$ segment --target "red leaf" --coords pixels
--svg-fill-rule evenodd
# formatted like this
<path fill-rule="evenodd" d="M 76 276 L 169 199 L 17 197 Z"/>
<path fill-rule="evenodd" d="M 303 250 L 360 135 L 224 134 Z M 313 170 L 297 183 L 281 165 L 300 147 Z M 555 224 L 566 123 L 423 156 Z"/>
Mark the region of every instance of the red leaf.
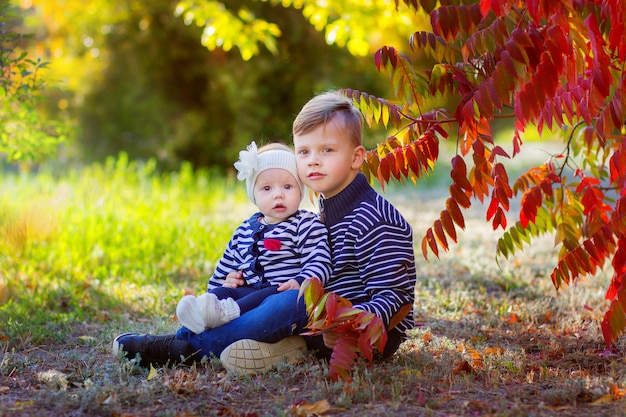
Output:
<path fill-rule="evenodd" d="M 458 205 L 464 208 L 469 208 L 471 205 L 469 198 L 461 188 L 455 183 L 450 185 L 449 189 L 451 197 L 453 198 Z"/>
<path fill-rule="evenodd" d="M 422 250 L 424 258 L 427 258 L 427 253 L 429 247 L 433 254 L 438 257 L 438 248 L 433 232 L 432 227 L 427 230 L 422 240 Z"/>
<path fill-rule="evenodd" d="M 446 201 L 446 208 L 448 212 L 453 220 L 461 229 L 465 229 L 464 218 L 460 209 L 457 202 L 452 198 L 448 198 Z"/>
<path fill-rule="evenodd" d="M 471 191 L 472 187 L 471 184 L 467 178 L 467 171 L 465 162 L 461 156 L 457 155 L 451 159 L 451 167 L 452 167 L 450 175 L 454 182 L 462 189 L 466 191 Z"/>
<path fill-rule="evenodd" d="M 433 228 L 436 236 L 436 237 L 443 249 L 447 251 L 448 249 L 448 245 L 447 240 L 444 233 L 442 224 L 440 219 L 439 219 L 434 222 Z"/>
<path fill-rule="evenodd" d="M 441 223 L 445 231 L 452 239 L 456 244 L 457 240 L 457 236 L 455 227 L 452 218 L 450 214 L 447 210 L 443 210 L 440 214 Z"/>

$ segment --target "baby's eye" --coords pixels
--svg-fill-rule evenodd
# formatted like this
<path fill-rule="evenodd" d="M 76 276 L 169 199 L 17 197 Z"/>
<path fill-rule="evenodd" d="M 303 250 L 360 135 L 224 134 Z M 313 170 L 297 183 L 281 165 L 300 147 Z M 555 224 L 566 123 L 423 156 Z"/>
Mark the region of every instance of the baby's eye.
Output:
<path fill-rule="evenodd" d="M 290 184 L 286 184 L 284 188 L 288 190 L 289 189 L 293 188 L 294 187 Z"/>
<path fill-rule="evenodd" d="M 263 189 L 265 191 L 270 191 L 271 189 L 271 187 L 269 186 L 264 186 Z"/>

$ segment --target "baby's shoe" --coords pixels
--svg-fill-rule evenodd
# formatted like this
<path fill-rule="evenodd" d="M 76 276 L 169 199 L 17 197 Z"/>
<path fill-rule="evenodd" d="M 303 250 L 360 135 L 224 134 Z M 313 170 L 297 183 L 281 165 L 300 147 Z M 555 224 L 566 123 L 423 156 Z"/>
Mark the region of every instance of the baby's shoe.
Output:
<path fill-rule="evenodd" d="M 207 329 L 218 327 L 222 324 L 221 317 L 221 310 L 220 301 L 215 294 L 210 293 L 206 292 L 208 293 L 204 293 L 198 297 L 198 305 L 199 311 L 203 321 L 204 327 Z"/>
<path fill-rule="evenodd" d="M 236 301 L 231 298 L 219 300 L 220 306 L 220 319 L 222 325 L 240 316 L 241 311 L 239 306 Z"/>
<path fill-rule="evenodd" d="M 215 294 L 209 293 L 205 293 L 198 297 L 198 307 L 206 329 L 216 328 L 240 316 L 240 309 L 236 301 L 231 298 L 219 300 Z"/>
<path fill-rule="evenodd" d="M 186 295 L 179 302 L 176 309 L 176 315 L 180 323 L 194 333 L 200 333 L 205 331 L 205 324 L 198 305 L 198 299 L 192 295 Z"/>

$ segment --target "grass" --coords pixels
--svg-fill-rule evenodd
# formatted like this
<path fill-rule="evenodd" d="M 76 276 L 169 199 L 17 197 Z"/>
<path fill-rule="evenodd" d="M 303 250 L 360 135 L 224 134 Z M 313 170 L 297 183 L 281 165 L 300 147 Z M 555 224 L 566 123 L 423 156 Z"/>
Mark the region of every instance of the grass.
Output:
<path fill-rule="evenodd" d="M 123 155 L 104 164 L 58 174 L 44 168 L 34 174 L 3 174 L 0 178 L 0 416 L 277 416 L 298 415 L 385 416 L 534 416 L 625 415 L 626 361 L 624 342 L 606 352 L 599 329 L 610 270 L 556 293 L 548 277 L 556 259 L 549 237 L 539 239 L 524 251 L 497 265 L 494 258 L 497 233 L 491 232 L 480 210 L 466 212 L 467 228 L 451 251 L 428 261 L 420 256 L 419 238 L 443 207 L 444 195 L 436 188 L 405 189 L 390 186 L 388 197 L 398 206 L 415 228 L 418 270 L 415 310 L 418 324 L 392 361 L 373 364 L 359 363 L 350 381 L 330 382 L 327 365 L 311 357 L 299 364 L 281 364 L 276 371 L 257 377 L 241 377 L 226 373 L 215 358 L 191 368 L 140 369 L 109 355 L 112 338 L 122 331 L 171 332 L 178 327 L 172 313 L 183 291 L 201 292 L 233 229 L 253 208 L 247 201 L 243 187 L 232 178 L 223 178 L 210 172 L 193 173 L 188 166 L 168 176 L 156 172 L 153 164 L 128 161 Z"/>

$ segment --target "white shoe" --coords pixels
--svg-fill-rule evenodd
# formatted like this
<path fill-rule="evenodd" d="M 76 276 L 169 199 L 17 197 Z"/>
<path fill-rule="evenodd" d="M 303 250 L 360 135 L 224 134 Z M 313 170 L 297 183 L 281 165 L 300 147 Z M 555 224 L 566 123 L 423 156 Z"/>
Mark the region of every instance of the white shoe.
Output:
<path fill-rule="evenodd" d="M 179 302 L 176 309 L 176 315 L 180 323 L 194 333 L 200 333 L 205 331 L 205 324 L 198 305 L 198 299 L 192 295 L 186 295 Z"/>
<path fill-rule="evenodd" d="M 241 312 L 240 308 L 236 301 L 231 298 L 219 300 L 220 314 L 220 318 L 221 324 L 227 323 L 239 317 Z"/>
<path fill-rule="evenodd" d="M 221 310 L 219 300 L 215 294 L 210 293 L 206 292 L 208 293 L 204 293 L 198 297 L 198 306 L 200 314 L 202 318 L 205 329 L 209 329 L 213 328 L 218 327 L 222 324 L 220 316 L 221 314 Z"/>
<path fill-rule="evenodd" d="M 216 328 L 240 316 L 240 309 L 237 303 L 231 298 L 220 300 L 213 293 L 205 293 L 198 297 L 198 308 L 206 329 Z"/>
<path fill-rule="evenodd" d="M 235 373 L 252 375 L 259 374 L 272 370 L 280 363 L 284 361 L 291 362 L 297 362 L 305 357 L 306 345 L 304 338 L 300 336 L 292 336 L 275 343 L 269 343 L 261 342 L 250 339 L 242 339 L 227 346 L 220 356 L 221 365 L 227 370 Z"/>

